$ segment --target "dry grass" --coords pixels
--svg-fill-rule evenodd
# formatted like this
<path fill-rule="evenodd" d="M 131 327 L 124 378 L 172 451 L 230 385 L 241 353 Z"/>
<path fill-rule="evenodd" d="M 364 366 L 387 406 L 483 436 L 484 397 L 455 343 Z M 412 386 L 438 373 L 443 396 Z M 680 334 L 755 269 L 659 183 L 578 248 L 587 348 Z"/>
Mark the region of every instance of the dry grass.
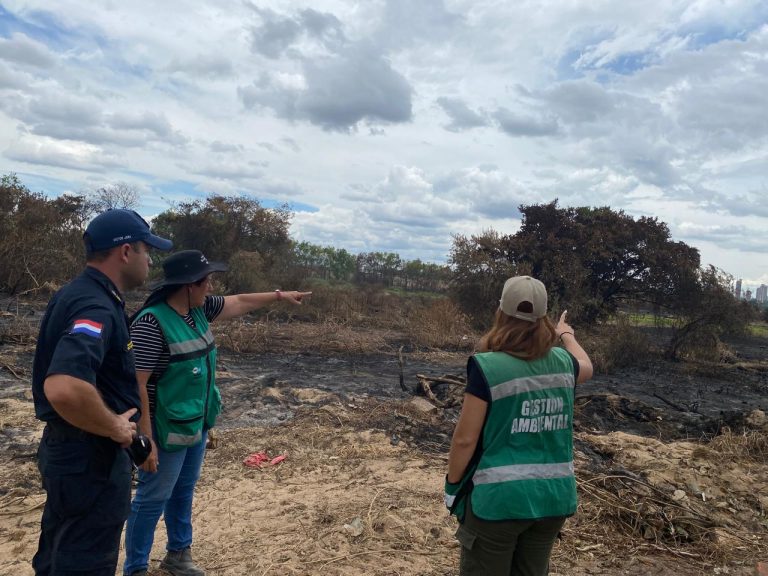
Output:
<path fill-rule="evenodd" d="M 755 463 L 768 463 L 768 437 L 765 432 L 757 430 L 746 430 L 740 434 L 735 433 L 728 428 L 724 428 L 721 434 L 714 438 L 708 446 L 724 459 Z"/>
<path fill-rule="evenodd" d="M 453 534 L 456 525 L 441 506 L 440 495 L 447 445 L 438 436 L 452 427 L 438 414 L 422 414 L 406 402 L 361 398 L 298 410 L 295 418 L 277 427 L 220 431 L 217 449 L 209 451 L 196 498 L 196 558 L 211 574 L 228 575 L 323 574 L 345 576 L 360 574 L 420 574 L 435 576 L 455 573 L 458 551 Z M 662 566 L 657 573 L 668 573 L 674 557 L 685 564 L 678 576 L 713 573 L 713 566 L 731 566 L 729 574 L 745 574 L 732 566 L 749 566 L 768 555 L 765 526 L 743 523 L 739 515 L 754 514 L 754 504 L 729 496 L 726 508 L 698 498 L 677 498 L 671 487 L 654 479 L 651 459 L 633 463 L 619 458 L 626 450 L 643 448 L 666 458 L 671 454 L 684 457 L 678 472 L 685 475 L 709 462 L 711 481 L 727 488 L 728 480 L 720 463 L 726 459 L 735 470 L 758 479 L 765 476 L 766 437 L 761 433 L 733 434 L 727 432 L 708 444 L 680 443 L 664 444 L 628 435 L 614 438 L 609 446 L 604 436 L 580 435 L 579 439 L 609 457 L 599 463 L 577 451 L 576 474 L 579 481 L 580 505 L 576 516 L 568 521 L 553 556 L 553 574 L 623 574 L 629 558 L 641 558 Z M 13 557 L 28 557 L 33 551 L 42 498 L 31 458 L 12 465 L 6 460 L 0 516 L 8 519 L 2 538 Z M 243 457 L 262 449 L 271 456 L 286 453 L 289 459 L 278 467 L 244 468 Z M 6 403 L 4 417 L 14 415 L 14 426 L 32 418 L 30 404 Z M 415 442 L 417 438 L 436 440 L 434 447 Z M 150 573 L 159 576 L 157 552 Z M 396 446 L 389 440 L 394 431 L 402 439 Z"/>
<path fill-rule="evenodd" d="M 39 318 L 19 313 L 0 312 L 0 345 L 9 344 L 34 344 L 36 340 L 38 328 Z"/>
<path fill-rule="evenodd" d="M 709 516 L 708 510 L 694 501 L 682 504 L 674 500 L 673 494 L 653 486 L 639 476 L 618 473 L 610 475 L 602 474 L 592 475 L 580 473 L 579 489 L 583 499 L 578 514 L 581 533 L 587 532 L 597 542 L 610 535 L 615 546 L 620 535 L 627 539 L 624 544 L 628 547 L 651 543 L 679 554 L 692 555 L 686 548 L 696 546 L 696 556 L 706 558 L 712 554 L 712 535 L 716 524 Z M 746 537 L 745 532 L 738 536 Z"/>
<path fill-rule="evenodd" d="M 712 565 L 737 562 L 749 565 L 768 556 L 768 535 L 760 498 L 743 491 L 743 487 L 734 485 L 729 475 L 734 469 L 739 474 L 764 476 L 768 439 L 765 433 L 756 431 L 736 436 L 728 431 L 708 444 L 680 443 L 661 444 L 651 440 L 641 440 L 633 447 L 619 440 L 614 445 L 619 451 L 598 467 L 593 461 L 585 461 L 583 455 L 577 459 L 577 475 L 580 498 L 579 510 L 573 522 L 566 525 L 570 538 L 563 540 L 575 551 L 600 548 L 609 543 L 613 553 L 635 555 L 652 550 Z M 630 454 L 638 445 L 659 453 L 657 458 L 635 459 Z M 696 478 L 704 478 L 711 496 L 693 493 L 690 485 L 696 485 Z M 604 437 L 578 435 L 581 440 L 589 444 Z M 681 459 L 677 470 L 669 471 L 670 457 Z M 684 491 L 675 487 L 687 477 Z M 593 446 L 604 452 L 609 443 Z M 728 468 L 721 465 L 722 461 L 730 462 Z"/>
<path fill-rule="evenodd" d="M 365 287 L 317 285 L 312 287 L 312 297 L 301 310 L 301 315 L 308 315 L 312 320 L 320 322 L 328 321 L 340 324 L 359 326 L 370 326 L 374 325 L 389 328 L 396 324 L 405 305 L 405 299 L 375 286 L 363 286 Z M 289 309 L 292 314 L 297 311 Z"/>
<path fill-rule="evenodd" d="M 612 373 L 619 369 L 646 364 L 653 352 L 651 341 L 645 332 L 632 325 L 626 317 L 620 316 L 614 324 L 603 326 L 596 330 L 590 332 L 583 340 L 582 344 L 590 355 L 596 371 L 602 373 Z"/>
<path fill-rule="evenodd" d="M 399 335 L 387 331 L 353 326 L 333 320 L 309 323 L 299 322 L 278 322 L 267 317 L 254 321 L 250 319 L 238 319 L 222 323 L 213 327 L 217 342 L 237 353 L 292 353 L 310 350 L 316 353 L 337 353 L 356 354 L 393 353 L 396 349 L 393 344 Z"/>
<path fill-rule="evenodd" d="M 466 318 L 450 300 L 441 298 L 426 301 L 406 300 L 394 295 L 385 307 L 378 299 L 387 300 L 388 296 L 359 294 L 358 298 L 324 303 L 321 312 L 315 310 L 317 300 L 315 294 L 306 309 L 314 320 L 306 322 L 286 316 L 284 310 L 273 310 L 258 317 L 247 317 L 212 325 L 218 343 L 238 353 L 291 352 L 311 349 L 316 352 L 355 354 L 394 353 L 404 344 L 414 351 L 471 351 L 477 338 Z M 364 314 L 363 309 L 371 313 L 371 301 L 364 305 L 363 300 L 370 297 L 382 306 L 374 316 Z"/>
<path fill-rule="evenodd" d="M 240 539 L 207 539 L 197 544 L 197 558 L 214 574 L 382 574 L 407 573 L 416 556 L 430 559 L 421 563 L 423 574 L 445 574 L 455 564 L 455 554 L 445 552 L 452 547 L 452 522 L 439 507 L 438 483 L 411 482 L 409 472 L 419 471 L 422 479 L 429 476 L 429 469 L 443 467 L 442 459 L 424 462 L 404 446 L 392 446 L 384 434 L 371 430 L 371 416 L 408 412 L 402 404 L 383 406 L 376 401 L 362 400 L 352 405 L 333 404 L 301 412 L 290 422 L 275 428 L 221 432 L 221 447 L 209 453 L 198 491 L 205 489 L 209 508 L 218 507 L 236 525 L 243 521 L 244 510 L 228 507 L 233 494 L 250 480 L 254 496 L 262 499 L 258 508 L 273 519 L 243 533 Z M 242 457 L 256 450 L 266 450 L 270 456 L 286 453 L 289 459 L 279 467 L 243 468 Z M 222 531 L 234 532 L 223 526 Z"/>
<path fill-rule="evenodd" d="M 404 331 L 415 347 L 437 348 L 439 349 L 471 351 L 476 341 L 476 337 L 467 317 L 452 300 L 445 298 L 432 301 L 416 308 L 404 318 Z"/>
<path fill-rule="evenodd" d="M 649 464 L 630 466 L 609 462 L 597 467 L 581 455 L 576 462 L 580 501 L 577 515 L 566 523 L 563 539 L 554 551 L 553 564 L 560 573 L 572 573 L 573 563 L 595 554 L 618 560 L 639 556 L 672 556 L 686 562 L 693 571 L 734 563 L 750 565 L 768 555 L 765 526 L 759 529 L 739 520 L 751 504 L 739 503 L 735 494 L 724 509 L 708 499 L 681 497 L 669 485 L 653 480 Z M 276 454 L 286 450 L 303 459 L 308 453 L 333 454 L 343 468 L 371 474 L 366 465 L 386 456 L 380 444 L 349 443 L 341 439 L 363 430 L 398 430 L 402 436 L 403 423 L 413 436 L 436 436 L 448 428 L 438 415 L 423 415 L 406 404 L 387 401 L 364 401 L 349 407 L 331 405 L 303 414 L 281 434 L 278 430 L 261 432 L 263 445 Z M 311 520 L 297 540 L 295 555 L 284 558 L 283 569 L 301 571 L 299 560 L 319 557 L 316 563 L 338 561 L 347 566 L 354 560 L 349 553 L 334 557 L 321 542 L 339 532 L 339 526 L 358 516 L 362 521 L 363 531 L 353 541 L 376 549 L 365 554 L 387 554 L 394 550 L 413 551 L 415 528 L 411 513 L 433 514 L 435 506 L 435 495 L 421 489 L 405 490 L 401 487 L 397 493 L 381 488 L 367 492 L 368 505 L 352 496 L 340 505 L 319 505 L 312 510 Z M 716 463 L 725 458 L 747 474 L 764 472 L 763 468 L 752 468 L 752 463 L 760 463 L 768 451 L 768 440 L 763 432 L 735 435 L 727 432 L 707 445 L 681 444 L 678 450 L 688 454 L 691 461 Z M 435 442 L 434 452 L 427 446 L 412 444 L 422 456 L 431 452 L 438 458 L 424 464 L 436 474 L 444 473 L 446 445 Z M 432 526 L 437 546 L 449 544 L 450 523 Z M 310 431 L 311 438 L 309 446 L 294 434 L 294 426 Z M 714 473 L 713 481 L 727 488 L 728 478 Z M 295 470 L 296 474 L 308 474 L 312 466 L 323 466 L 322 462 L 308 463 L 309 468 Z M 247 452 L 248 445 L 232 445 L 238 455 Z M 391 510 L 397 510 L 398 523 L 393 524 Z M 291 483 L 288 477 L 279 477 L 278 482 Z M 589 444 L 590 438 L 585 436 L 580 439 Z M 275 474 L 269 471 L 257 474 Z"/>

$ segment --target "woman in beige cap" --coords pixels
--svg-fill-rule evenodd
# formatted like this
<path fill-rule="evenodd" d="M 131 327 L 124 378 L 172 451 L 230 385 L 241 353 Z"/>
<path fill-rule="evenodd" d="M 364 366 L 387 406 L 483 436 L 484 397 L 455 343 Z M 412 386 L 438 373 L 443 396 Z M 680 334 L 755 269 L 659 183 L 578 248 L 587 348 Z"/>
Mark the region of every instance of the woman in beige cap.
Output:
<path fill-rule="evenodd" d="M 573 465 L 573 430 L 572 425 L 575 385 L 590 379 L 594 371 L 590 359 L 578 343 L 564 311 L 556 327 L 547 316 L 547 291 L 541 282 L 528 276 L 517 276 L 506 281 L 492 328 L 481 338 L 478 352 L 468 359 L 467 384 L 461 413 L 452 440 L 445 486 L 445 504 L 461 523 L 456 535 L 461 545 L 460 575 L 538 576 L 547 574 L 552 546 L 567 517 L 575 514 L 577 503 L 576 484 Z"/>

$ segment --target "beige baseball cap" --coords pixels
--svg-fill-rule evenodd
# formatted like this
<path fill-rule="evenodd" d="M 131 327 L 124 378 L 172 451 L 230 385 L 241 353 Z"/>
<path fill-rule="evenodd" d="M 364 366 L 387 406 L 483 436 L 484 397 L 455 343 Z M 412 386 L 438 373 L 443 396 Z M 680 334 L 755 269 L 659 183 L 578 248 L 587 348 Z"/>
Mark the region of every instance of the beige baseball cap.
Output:
<path fill-rule="evenodd" d="M 500 302 L 500 309 L 507 315 L 527 321 L 534 322 L 546 315 L 548 298 L 546 289 L 543 283 L 529 276 L 517 276 L 508 279 L 504 285 Z M 522 312 L 517 309 L 523 301 L 532 305 L 532 312 Z"/>

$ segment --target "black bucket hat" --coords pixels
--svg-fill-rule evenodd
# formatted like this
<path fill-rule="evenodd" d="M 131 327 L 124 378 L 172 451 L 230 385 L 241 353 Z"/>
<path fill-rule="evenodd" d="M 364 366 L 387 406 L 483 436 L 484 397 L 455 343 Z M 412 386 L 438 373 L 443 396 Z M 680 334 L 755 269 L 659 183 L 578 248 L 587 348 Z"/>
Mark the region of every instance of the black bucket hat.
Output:
<path fill-rule="evenodd" d="M 157 288 L 165 286 L 191 284 L 199 281 L 211 273 L 216 272 L 222 272 L 227 270 L 227 265 L 219 262 L 209 262 L 202 252 L 198 250 L 183 250 L 175 253 L 169 256 L 162 264 L 164 278 L 154 284 L 152 288 Z"/>

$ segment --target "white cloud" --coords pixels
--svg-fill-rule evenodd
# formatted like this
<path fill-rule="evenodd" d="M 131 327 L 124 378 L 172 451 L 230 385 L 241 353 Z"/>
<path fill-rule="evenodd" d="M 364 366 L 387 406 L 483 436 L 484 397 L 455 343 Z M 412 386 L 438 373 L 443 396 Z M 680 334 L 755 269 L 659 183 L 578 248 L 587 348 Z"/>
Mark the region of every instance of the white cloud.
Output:
<path fill-rule="evenodd" d="M 146 205 L 157 212 L 156 197 L 248 192 L 268 201 L 297 203 L 292 231 L 302 239 L 360 250 L 400 251 L 405 257 L 444 260 L 454 233 L 474 234 L 490 227 L 512 233 L 519 225 L 518 205 L 559 200 L 562 206 L 603 205 L 667 221 L 674 236 L 701 249 L 702 260 L 754 279 L 768 276 L 761 239 L 768 230 L 768 116 L 763 99 L 768 90 L 768 4 L 760 0 L 556 1 L 538 4 L 476 0 L 405 0 L 229 3 L 225 11 L 217 3 L 191 0 L 95 4 L 79 0 L 10 0 L 2 4 L 8 13 L 0 48 L 0 171 L 38 175 L 65 190 L 78 190 L 91 181 L 135 181 L 154 191 Z"/>
<path fill-rule="evenodd" d="M 0 38 L 0 60 L 5 60 L 23 66 L 46 69 L 53 67 L 56 63 L 57 59 L 50 51 L 45 44 L 34 40 L 22 33 L 13 33 L 10 38 Z"/>
<path fill-rule="evenodd" d="M 80 142 L 59 140 L 29 136 L 25 136 L 14 142 L 4 151 L 4 156 L 9 159 L 30 164 L 63 168 L 68 168 L 80 171 L 103 172 L 119 166 L 116 158 L 104 153 L 99 147 Z"/>

